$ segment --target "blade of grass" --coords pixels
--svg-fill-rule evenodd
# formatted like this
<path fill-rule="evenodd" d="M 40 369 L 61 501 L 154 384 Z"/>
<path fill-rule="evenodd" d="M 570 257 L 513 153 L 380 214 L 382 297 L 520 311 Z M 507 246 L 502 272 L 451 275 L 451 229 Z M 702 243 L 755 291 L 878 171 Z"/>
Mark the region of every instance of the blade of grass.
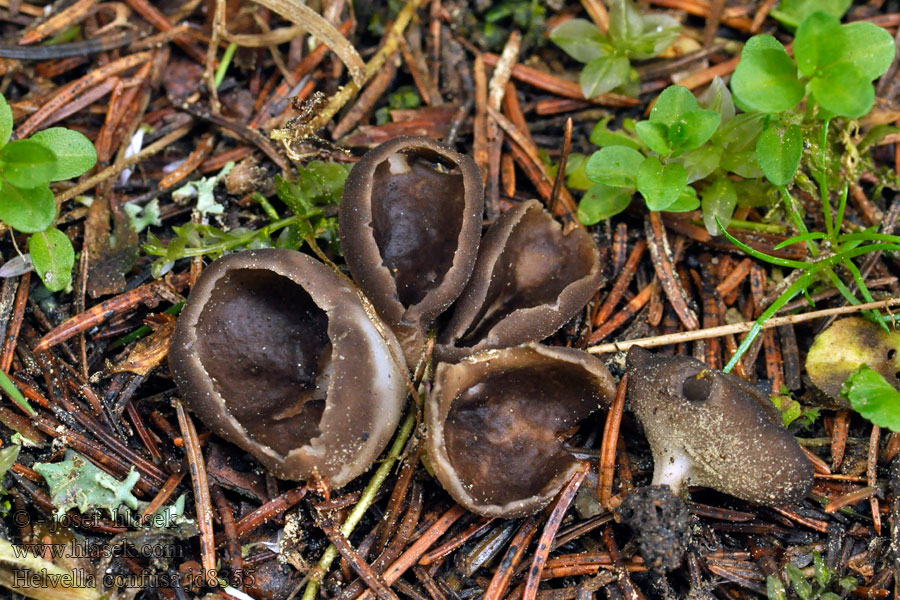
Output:
<path fill-rule="evenodd" d="M 750 256 L 777 266 L 804 269 L 808 268 L 810 263 L 771 256 L 754 249 L 740 241 L 726 231 L 718 217 L 715 217 L 716 222 L 725 237 L 731 242 Z"/>
<path fill-rule="evenodd" d="M 805 242 L 810 240 L 823 239 L 827 236 L 822 232 L 808 232 L 808 233 L 797 235 L 787 239 L 774 246 L 774 250 L 778 250 L 796 243 Z"/>
<path fill-rule="evenodd" d="M 29 414 L 33 415 L 37 413 L 31 406 L 6 373 L 0 370 L 0 388 L 10 396 L 12 400 L 22 408 Z"/>

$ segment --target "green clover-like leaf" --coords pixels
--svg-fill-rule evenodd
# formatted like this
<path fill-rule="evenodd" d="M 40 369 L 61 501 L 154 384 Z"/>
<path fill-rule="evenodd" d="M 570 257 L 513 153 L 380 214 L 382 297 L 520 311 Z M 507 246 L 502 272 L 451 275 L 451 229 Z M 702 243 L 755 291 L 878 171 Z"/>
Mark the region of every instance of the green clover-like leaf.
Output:
<path fill-rule="evenodd" d="M 860 21 L 843 25 L 842 29 L 845 40 L 845 48 L 841 61 L 853 64 L 860 73 L 869 80 L 873 80 L 885 73 L 893 61 L 896 50 L 894 40 L 888 31 L 872 23 Z"/>
<path fill-rule="evenodd" d="M 609 218 L 625 210 L 630 203 L 634 192 L 632 188 L 615 187 L 597 183 L 586 192 L 578 205 L 577 216 L 580 222 L 585 225 L 592 225 Z"/>
<path fill-rule="evenodd" d="M 13 117 L 11 109 L 5 98 L 0 93 L 0 147 L 1 147 L 7 144 L 11 135 L 13 127 Z"/>
<path fill-rule="evenodd" d="M 900 432 L 900 392 L 888 383 L 884 376 L 877 371 L 864 364 L 855 370 L 847 379 L 842 388 L 841 393 L 850 403 L 854 410 L 876 425 Z"/>
<path fill-rule="evenodd" d="M 822 70 L 820 75 L 810 80 L 809 87 L 812 95 L 821 106 L 834 115 L 852 118 L 858 118 L 868 113 L 873 106 L 875 94 L 874 87 L 869 79 L 860 73 L 853 64 L 841 62 L 833 64 Z"/>
<path fill-rule="evenodd" d="M 805 77 L 811 77 L 817 69 L 837 62 L 846 48 L 845 36 L 838 19 L 821 11 L 816 11 L 807 17 L 797 29 L 793 49 L 799 73 Z"/>
<path fill-rule="evenodd" d="M 662 155 L 666 155 L 670 153 L 672 149 L 668 142 L 669 134 L 669 130 L 668 126 L 661 122 L 645 121 L 640 121 L 635 124 L 635 129 L 638 136 L 652 151 Z"/>
<path fill-rule="evenodd" d="M 686 186 L 687 180 L 687 173 L 682 165 L 675 163 L 670 163 L 663 166 L 656 157 L 647 157 L 637 170 L 637 188 L 644 197 L 648 208 L 653 211 L 660 211 L 667 210 L 669 206 L 676 202 Z"/>
<path fill-rule="evenodd" d="M 19 188 L 4 180 L 0 189 L 0 221 L 18 231 L 25 233 L 32 233 L 45 230 L 52 224 L 57 214 L 57 210 L 53 194 L 47 184 L 32 188 Z"/>
<path fill-rule="evenodd" d="M 780 186 L 787 185 L 793 178 L 799 165 L 802 154 L 803 144 L 802 130 L 796 125 L 785 127 L 776 125 L 768 127 L 758 138 L 755 151 L 758 162 L 765 175 L 773 185 Z"/>
<path fill-rule="evenodd" d="M 711 235 L 720 235 L 720 230 L 716 218 L 726 229 L 730 222 L 737 203 L 737 194 L 733 182 L 726 177 L 719 177 L 703 190 L 701 197 L 701 202 L 704 224 Z"/>
<path fill-rule="evenodd" d="M 691 91 L 682 86 L 673 85 L 666 88 L 657 99 L 650 113 L 650 121 L 661 123 L 670 126 L 687 114 L 699 109 L 698 101 Z"/>
<path fill-rule="evenodd" d="M 46 287 L 51 291 L 59 291 L 65 289 L 71 280 L 71 273 L 74 262 L 74 250 L 70 241 L 67 236 L 57 229 L 51 228 L 34 234 L 29 238 L 29 250 L 33 266 Z"/>
<path fill-rule="evenodd" d="M 631 66 L 629 61 L 626 57 L 607 56 L 593 59 L 585 65 L 581 72 L 579 81 L 583 95 L 588 99 L 610 91 L 622 85 L 627 80 Z"/>
<path fill-rule="evenodd" d="M 770 35 L 757 35 L 748 40 L 742 51 L 740 60 L 731 79 L 731 86 L 736 102 L 743 108 L 765 113 L 776 113 L 791 109 L 804 97 L 805 90 L 803 85 L 797 78 L 796 67 L 780 42 Z"/>
<path fill-rule="evenodd" d="M 59 181 L 77 177 L 94 167 L 97 161 L 97 154 L 93 143 L 85 136 L 79 132 L 62 127 L 53 127 L 35 133 L 30 139 L 50 148 L 55 155 L 57 160 L 56 170 L 51 181 Z"/>
<path fill-rule="evenodd" d="M 52 180 L 58 166 L 57 158 L 54 152 L 45 145 L 33 140 L 19 140 L 8 143 L 0 151 L 0 169 L 2 169 L 2 177 L 14 185 L 21 188 L 33 188 L 47 183 Z"/>
<path fill-rule="evenodd" d="M 550 33 L 550 39 L 559 46 L 570 56 L 579 62 L 586 63 L 598 58 L 610 55 L 614 50 L 608 38 L 592 23 L 584 19 L 575 18 L 564 22 L 553 29 Z"/>
<path fill-rule="evenodd" d="M 585 166 L 585 172 L 588 178 L 592 181 L 614 187 L 623 187 L 636 188 L 636 174 L 644 160 L 644 156 L 636 150 L 623 146 L 610 146 L 595 152 L 588 160 Z"/>
<path fill-rule="evenodd" d="M 718 128 L 722 118 L 717 112 L 709 110 L 694 110 L 682 116 L 669 126 L 668 133 L 668 138 L 670 146 L 677 151 L 692 150 L 699 147 L 711 138 Z"/>

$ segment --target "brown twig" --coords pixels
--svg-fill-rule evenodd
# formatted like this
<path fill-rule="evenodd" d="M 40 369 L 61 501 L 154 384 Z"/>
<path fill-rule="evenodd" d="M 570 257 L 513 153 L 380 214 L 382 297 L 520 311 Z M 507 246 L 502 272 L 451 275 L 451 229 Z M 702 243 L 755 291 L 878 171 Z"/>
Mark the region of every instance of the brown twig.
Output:
<path fill-rule="evenodd" d="M 184 448 L 192 480 L 196 509 L 197 524 L 200 534 L 201 562 L 209 585 L 216 585 L 215 571 L 216 567 L 215 548 L 212 519 L 212 509 L 205 463 L 200 447 L 196 430 L 190 417 L 184 409 L 180 401 L 175 400 L 174 404 L 182 436 L 185 441 Z"/>

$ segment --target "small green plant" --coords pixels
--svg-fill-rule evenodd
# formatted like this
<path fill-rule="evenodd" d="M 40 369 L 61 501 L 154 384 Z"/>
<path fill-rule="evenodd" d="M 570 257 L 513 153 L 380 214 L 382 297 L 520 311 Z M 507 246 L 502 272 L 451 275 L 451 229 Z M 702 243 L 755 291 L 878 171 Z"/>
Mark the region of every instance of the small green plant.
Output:
<path fill-rule="evenodd" d="M 0 94 L 0 220 L 15 231 L 31 235 L 28 244 L 32 264 L 46 287 L 52 291 L 62 290 L 69 285 L 75 256 L 73 247 L 66 235 L 52 226 L 58 211 L 49 183 L 74 178 L 93 168 L 97 159 L 96 151 L 91 141 L 79 132 L 61 127 L 52 127 L 36 133 L 27 139 L 10 141 L 13 123 L 12 112 L 6 100 Z"/>
<path fill-rule="evenodd" d="M 166 244 L 149 231 L 143 248 L 147 254 L 158 257 L 151 268 L 156 278 L 170 269 L 177 259 L 199 256 L 215 259 L 226 253 L 239 250 L 269 247 L 297 249 L 308 243 L 315 252 L 319 250 L 317 240 L 326 242 L 335 253 L 339 253 L 337 226 L 337 219 L 334 212 L 326 216 L 325 207 L 338 203 L 349 171 L 348 166 L 331 162 L 313 161 L 298 171 L 296 180 L 289 181 L 278 175 L 275 179 L 275 188 L 277 196 L 293 214 L 283 218 L 261 193 L 254 195 L 271 222 L 259 229 L 237 228 L 227 231 L 211 225 L 192 222 L 172 228 L 176 236 Z M 207 212 L 215 214 L 216 210 L 206 201 Z"/>
<path fill-rule="evenodd" d="M 490 7 L 483 16 L 482 36 L 489 47 L 501 49 L 509 37 L 511 31 L 515 29 L 524 33 L 521 44 L 523 49 L 541 45 L 544 39 L 546 8 L 546 3 L 538 0 L 505 0 L 500 2 L 490 3 Z"/>
<path fill-rule="evenodd" d="M 854 410 L 876 425 L 887 428 L 893 431 L 900 431 L 900 392 L 891 385 L 881 373 L 864 364 L 855 370 L 846 380 L 840 393 L 851 405 Z"/>
<path fill-rule="evenodd" d="M 637 71 L 631 66 L 631 60 L 654 58 L 674 42 L 680 31 L 679 23 L 671 17 L 661 14 L 643 15 L 631 0 L 609 0 L 609 29 L 605 35 L 592 23 L 583 19 L 572 19 L 557 26 L 550 34 L 551 40 L 558 45 L 570 56 L 585 65 L 580 75 L 580 86 L 585 97 L 590 98 L 614 90 L 633 96 L 638 95 L 640 82 Z"/>
<path fill-rule="evenodd" d="M 817 407 L 805 407 L 791 397 L 789 388 L 783 388 L 780 394 L 771 396 L 771 400 L 781 414 L 783 424 L 788 427 L 793 424 L 801 429 L 807 429 L 815 422 L 819 415 L 820 409 Z"/>
<path fill-rule="evenodd" d="M 793 32 L 805 18 L 814 12 L 820 11 L 839 19 L 849 10 L 853 0 L 783 0 L 769 13 L 773 18 Z"/>
<path fill-rule="evenodd" d="M 802 600 L 840 600 L 846 593 L 854 590 L 858 585 L 855 578 L 849 577 L 838 579 L 834 570 L 827 567 L 819 552 L 813 551 L 813 580 L 808 580 L 801 569 L 791 561 L 784 566 L 784 573 L 795 595 Z M 767 595 L 770 600 L 786 600 L 790 597 L 782 581 L 777 577 L 769 575 L 766 581 Z M 838 589 L 842 594 L 834 593 L 831 589 Z"/>
<path fill-rule="evenodd" d="M 809 287 L 820 281 L 835 286 L 850 304 L 862 303 L 833 270 L 840 265 L 854 281 L 864 302 L 874 301 L 852 259 L 874 251 L 900 251 L 900 237 L 853 228 L 843 222 L 849 184 L 857 181 L 861 167 L 873 167 L 868 151 L 874 139 L 887 133 L 886 128 L 874 131 L 857 143 L 853 141 L 854 120 L 870 111 L 875 97 L 871 81 L 886 71 L 894 57 L 894 40 L 885 29 L 864 22 L 841 25 L 836 16 L 814 11 L 799 25 L 793 46 L 796 63 L 773 36 L 755 36 L 746 43 L 731 81 L 731 93 L 717 80 L 699 102 L 689 90 L 673 85 L 662 92 L 647 121 L 638 121 L 615 133 L 606 130 L 606 122 L 600 122 L 590 138 L 602 148 L 586 159 L 576 160 L 568 180 L 583 184 L 584 178 L 595 183 L 580 201 L 578 215 L 583 224 L 592 224 L 625 210 L 637 190 L 650 210 L 676 212 L 702 207 L 703 222 L 711 234 L 723 234 L 748 254 L 777 266 L 795 269 L 784 292 L 765 310 L 726 367 L 729 372 L 760 332 L 763 323 L 800 292 L 809 296 Z M 768 256 L 741 243 L 726 231 L 738 201 L 762 207 L 780 200 L 782 215 L 799 233 L 776 248 L 804 242 L 813 258 L 808 262 Z M 826 232 L 808 232 L 801 208 L 790 191 L 795 185 L 819 200 Z M 870 310 L 869 317 L 881 321 L 880 314 Z M 776 210 L 769 210 L 770 219 L 779 217 Z M 741 224 L 758 228 L 767 224 Z M 745 112 L 736 115 L 735 106 Z"/>

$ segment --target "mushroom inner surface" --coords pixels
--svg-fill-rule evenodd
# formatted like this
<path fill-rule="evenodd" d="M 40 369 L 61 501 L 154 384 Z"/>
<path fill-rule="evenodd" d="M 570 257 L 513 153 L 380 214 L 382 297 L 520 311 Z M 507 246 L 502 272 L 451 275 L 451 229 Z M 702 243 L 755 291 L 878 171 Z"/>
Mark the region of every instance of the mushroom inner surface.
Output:
<path fill-rule="evenodd" d="M 456 168 L 447 173 L 437 170 L 434 163 L 414 155 L 397 153 L 390 156 L 375 168 L 372 189 L 372 211 L 374 236 L 384 264 L 395 278 L 399 301 L 407 307 L 420 302 L 429 291 L 439 286 L 453 262 L 465 211 L 464 183 L 462 174 Z M 437 160 L 437 155 L 428 157 Z"/>
<path fill-rule="evenodd" d="M 328 318 L 301 286 L 285 277 L 264 269 L 242 269 L 229 272 L 218 280 L 197 322 L 197 347 L 200 360 L 227 408 L 254 440 L 282 454 L 305 444 L 320 433 L 319 425 L 325 405 L 331 348 L 327 332 Z"/>
<path fill-rule="evenodd" d="M 497 374 L 460 392 L 449 412 L 445 426 L 445 437 L 447 453 L 458 476 L 471 495 L 480 502 L 500 505 L 538 495 L 556 475 L 564 471 L 575 459 L 562 448 L 565 432 L 597 407 L 591 380 L 586 377 L 583 369 L 575 365 L 554 365 L 511 370 Z"/>
<path fill-rule="evenodd" d="M 513 228 L 505 245 L 493 268 L 485 299 L 479 312 L 468 332 L 459 342 L 459 346 L 473 346 L 483 339 L 494 326 L 513 311 L 545 305 L 555 306 L 563 290 L 572 283 L 588 275 L 594 264 L 593 249 L 584 237 L 564 235 L 560 227 L 540 210 L 528 210 Z"/>

